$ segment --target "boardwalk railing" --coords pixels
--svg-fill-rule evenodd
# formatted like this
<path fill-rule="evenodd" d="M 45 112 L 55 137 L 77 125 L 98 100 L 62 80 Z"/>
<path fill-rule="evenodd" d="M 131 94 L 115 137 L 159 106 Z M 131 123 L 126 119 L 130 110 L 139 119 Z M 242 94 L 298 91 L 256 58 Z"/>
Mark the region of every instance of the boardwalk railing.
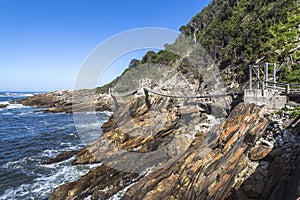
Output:
<path fill-rule="evenodd" d="M 294 84 L 280 83 L 267 81 L 263 81 L 265 89 L 266 88 L 268 88 L 277 90 L 283 93 L 284 94 L 300 94 L 300 84 Z"/>

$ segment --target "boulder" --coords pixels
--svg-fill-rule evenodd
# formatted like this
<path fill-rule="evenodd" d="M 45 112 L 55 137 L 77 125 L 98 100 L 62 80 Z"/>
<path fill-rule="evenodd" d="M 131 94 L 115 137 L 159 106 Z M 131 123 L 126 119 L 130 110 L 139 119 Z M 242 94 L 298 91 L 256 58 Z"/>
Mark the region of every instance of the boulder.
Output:
<path fill-rule="evenodd" d="M 8 105 L 9 104 L 0 104 L 0 108 L 6 108 Z"/>
<path fill-rule="evenodd" d="M 260 160 L 264 158 L 272 151 L 273 147 L 264 145 L 258 145 L 250 149 L 249 154 L 249 158 L 252 160 Z"/>

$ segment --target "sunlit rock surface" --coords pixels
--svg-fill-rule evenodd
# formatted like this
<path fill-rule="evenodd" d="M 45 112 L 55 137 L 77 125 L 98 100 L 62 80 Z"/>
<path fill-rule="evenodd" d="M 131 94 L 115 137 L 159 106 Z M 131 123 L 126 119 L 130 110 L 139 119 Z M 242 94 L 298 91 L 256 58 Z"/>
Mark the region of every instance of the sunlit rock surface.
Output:
<path fill-rule="evenodd" d="M 299 160 L 298 133 L 281 130 L 270 138 L 270 132 L 277 132 L 272 129 L 273 125 L 266 116 L 267 110 L 254 104 L 246 104 L 242 103 L 235 107 L 227 118 L 218 124 L 216 119 L 205 113 L 206 108 L 199 104 L 195 104 L 179 114 L 178 107 L 179 101 L 153 95 L 148 100 L 143 96 L 138 96 L 127 104 L 123 104 L 103 126 L 104 134 L 91 145 L 81 150 L 73 161 L 74 164 L 103 163 L 100 167 L 95 168 L 77 181 L 59 186 L 54 190 L 50 199 L 82 199 L 86 197 L 93 199 L 107 199 L 114 195 L 118 196 L 123 199 L 269 199 L 285 199 L 286 192 L 290 192 L 288 200 L 299 194 L 297 190 L 298 179 L 297 172 Z M 278 141 L 280 137 L 284 138 L 283 142 Z"/>

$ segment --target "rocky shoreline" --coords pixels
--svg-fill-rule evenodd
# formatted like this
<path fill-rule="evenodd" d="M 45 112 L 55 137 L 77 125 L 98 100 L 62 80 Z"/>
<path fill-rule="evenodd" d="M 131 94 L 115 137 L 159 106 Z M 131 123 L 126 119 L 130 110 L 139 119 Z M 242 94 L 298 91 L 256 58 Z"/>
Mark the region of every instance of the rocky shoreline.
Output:
<path fill-rule="evenodd" d="M 66 112 L 64 113 L 83 112 L 86 110 L 86 107 L 90 107 L 92 105 L 95 111 L 112 111 L 112 100 L 110 96 L 106 94 L 96 94 L 91 90 L 87 90 L 71 91 L 66 90 L 62 91 L 55 91 L 44 94 L 37 94 L 28 97 L 24 99 L 20 99 L 9 103 L 16 104 L 21 104 L 25 106 L 34 106 L 42 109 L 36 111 L 36 112 L 57 113 Z M 74 100 L 74 96 L 77 95 L 81 97 L 83 102 L 79 102 Z"/>
<path fill-rule="evenodd" d="M 92 170 L 77 181 L 59 186 L 53 191 L 50 199 L 107 199 L 113 196 L 123 199 L 295 199 L 300 196 L 299 167 L 299 133 L 300 127 L 299 118 L 292 121 L 277 114 L 273 114 L 264 107 L 249 104 L 241 103 L 234 108 L 226 120 L 213 128 L 209 127 L 217 120 L 208 114 L 196 102 L 188 108 L 194 112 L 188 112 L 178 115 L 178 100 L 170 98 L 164 98 L 153 94 L 149 96 L 136 96 L 126 104 L 122 105 L 103 126 L 104 133 L 92 144 L 75 153 L 74 165 L 94 163 L 102 163 L 102 165 Z M 54 163 L 63 159 L 53 159 Z"/>

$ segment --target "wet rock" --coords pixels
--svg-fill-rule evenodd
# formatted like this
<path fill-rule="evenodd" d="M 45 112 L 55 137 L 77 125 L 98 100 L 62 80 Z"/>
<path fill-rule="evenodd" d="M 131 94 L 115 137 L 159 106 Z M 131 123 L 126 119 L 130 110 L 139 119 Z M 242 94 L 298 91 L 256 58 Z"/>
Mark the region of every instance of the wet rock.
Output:
<path fill-rule="evenodd" d="M 80 151 L 78 150 L 72 150 L 74 151 L 69 151 L 63 152 L 57 155 L 56 157 L 52 158 L 49 159 L 43 162 L 43 164 L 50 164 L 60 162 L 68 159 L 75 155 Z"/>
<path fill-rule="evenodd" d="M 252 191 L 252 185 L 246 185 L 242 187 L 244 191 L 248 193 L 248 192 Z"/>
<path fill-rule="evenodd" d="M 139 175 L 130 173 L 122 172 L 116 170 L 111 168 L 104 165 L 102 165 L 90 171 L 82 177 L 77 181 L 70 183 L 64 184 L 59 186 L 55 189 L 50 197 L 50 200 L 80 200 L 86 197 L 91 196 L 92 199 L 106 199 L 114 194 L 118 191 L 123 189 L 133 182 L 136 181 Z"/>
<path fill-rule="evenodd" d="M 9 104 L 0 104 L 0 108 L 6 108 L 8 105 Z"/>
<path fill-rule="evenodd" d="M 270 165 L 269 162 L 263 161 L 261 161 L 260 164 L 261 167 L 266 170 L 269 166 Z"/>
<path fill-rule="evenodd" d="M 259 197 L 261 194 L 264 188 L 265 184 L 263 183 L 258 183 L 254 185 L 253 184 L 252 190 L 249 196 L 250 197 L 255 198 L 259 198 Z"/>

